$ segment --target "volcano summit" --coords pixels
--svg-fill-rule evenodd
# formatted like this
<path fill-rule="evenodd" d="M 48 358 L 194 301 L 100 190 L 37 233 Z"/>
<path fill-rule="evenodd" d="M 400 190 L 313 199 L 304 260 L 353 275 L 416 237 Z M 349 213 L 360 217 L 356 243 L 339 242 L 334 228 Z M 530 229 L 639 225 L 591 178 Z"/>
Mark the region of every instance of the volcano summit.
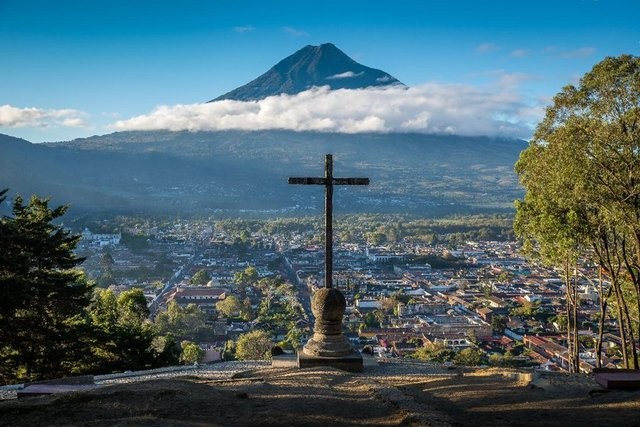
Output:
<path fill-rule="evenodd" d="M 328 86 L 332 89 L 359 89 L 364 88 L 397 85 L 403 85 L 400 81 L 383 71 L 365 66 L 355 61 L 330 42 L 319 46 L 308 45 L 282 60 L 265 73 L 248 83 L 210 101 L 231 100 L 251 101 L 263 99 L 267 97 L 282 94 L 296 94 L 317 86 Z"/>

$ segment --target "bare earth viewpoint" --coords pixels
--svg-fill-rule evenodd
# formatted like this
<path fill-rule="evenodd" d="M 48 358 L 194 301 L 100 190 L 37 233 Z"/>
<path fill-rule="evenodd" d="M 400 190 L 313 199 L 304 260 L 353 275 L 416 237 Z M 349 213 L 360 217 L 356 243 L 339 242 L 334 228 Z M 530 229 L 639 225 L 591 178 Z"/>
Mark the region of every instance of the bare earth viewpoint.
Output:
<path fill-rule="evenodd" d="M 363 374 L 353 374 L 330 368 L 297 369 L 293 368 L 262 368 L 237 374 L 228 379 L 214 379 L 198 375 L 110 385 L 87 392 L 4 401 L 0 402 L 0 425 L 78 425 L 99 426 L 124 425 L 305 426 L 391 426 L 396 425 L 455 426 L 563 426 L 578 425 L 601 426 L 639 426 L 640 392 L 604 391 L 588 376 L 566 376 L 540 379 L 531 383 L 508 371 L 493 369 L 450 371 L 428 364 L 389 363 L 366 367 Z"/>

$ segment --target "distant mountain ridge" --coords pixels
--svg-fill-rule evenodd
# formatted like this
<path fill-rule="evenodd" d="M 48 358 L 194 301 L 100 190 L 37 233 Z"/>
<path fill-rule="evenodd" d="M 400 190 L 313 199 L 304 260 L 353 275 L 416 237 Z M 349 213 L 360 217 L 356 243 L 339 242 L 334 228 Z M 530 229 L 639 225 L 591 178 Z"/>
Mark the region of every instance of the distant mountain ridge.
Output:
<path fill-rule="evenodd" d="M 527 142 L 514 139 L 413 134 L 344 134 L 283 131 L 157 132 L 121 132 L 64 142 L 35 144 L 0 134 L 0 189 L 9 188 L 11 194 L 52 196 L 54 204 L 71 204 L 74 211 L 200 215 L 216 214 L 234 216 L 247 212 L 262 216 L 287 215 L 313 215 L 322 213 L 322 192 L 315 188 L 287 185 L 287 176 L 322 176 L 324 155 L 333 152 L 335 176 L 362 176 L 371 178 L 371 185 L 360 188 L 340 188 L 335 191 L 337 213 L 357 212 L 378 213 L 390 212 L 429 215 L 457 213 L 511 211 L 514 199 L 523 195 L 512 166 Z"/>
<path fill-rule="evenodd" d="M 282 60 L 265 73 L 252 81 L 212 100 L 211 102 L 229 99 L 245 101 L 259 100 L 270 96 L 282 94 L 296 94 L 316 86 L 328 86 L 332 89 L 357 89 L 378 86 L 403 85 L 400 81 L 386 72 L 365 66 L 355 61 L 330 42 L 319 46 L 308 45 Z"/>

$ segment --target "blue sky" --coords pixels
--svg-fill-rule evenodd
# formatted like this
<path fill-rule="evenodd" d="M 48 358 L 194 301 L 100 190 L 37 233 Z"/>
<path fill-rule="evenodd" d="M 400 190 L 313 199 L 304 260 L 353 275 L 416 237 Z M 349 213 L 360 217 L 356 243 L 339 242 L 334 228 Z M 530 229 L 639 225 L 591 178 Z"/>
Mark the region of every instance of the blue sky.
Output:
<path fill-rule="evenodd" d="M 302 130 L 375 131 L 408 130 L 470 134 L 503 134 L 527 138 L 551 97 L 565 85 L 574 82 L 605 56 L 640 53 L 640 4 L 637 0 L 437 1 L 247 1 L 77 0 L 0 0 L 0 132 L 37 142 L 62 140 L 129 129 L 201 129 L 286 127 Z M 203 107 L 201 103 L 248 82 L 285 57 L 308 44 L 316 45 L 330 41 L 360 63 L 384 70 L 412 88 L 406 92 L 379 92 L 329 94 L 325 91 L 256 104 L 225 104 Z M 336 113 L 335 106 L 354 105 Z M 283 112 L 289 113 L 288 122 L 282 119 Z M 277 121 L 269 112 L 278 111 Z"/>

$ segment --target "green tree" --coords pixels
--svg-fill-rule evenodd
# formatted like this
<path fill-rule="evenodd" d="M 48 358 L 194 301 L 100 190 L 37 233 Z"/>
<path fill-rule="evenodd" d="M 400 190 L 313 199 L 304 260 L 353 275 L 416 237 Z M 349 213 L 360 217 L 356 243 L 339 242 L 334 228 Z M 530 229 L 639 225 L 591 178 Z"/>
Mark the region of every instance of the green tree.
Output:
<path fill-rule="evenodd" d="M 94 335 L 95 339 L 93 348 L 95 357 L 95 369 L 99 371 L 111 371 L 141 369 L 153 366 L 157 357 L 157 343 L 153 343 L 156 336 L 151 323 L 148 319 L 149 313 L 143 293 L 140 289 L 134 289 L 123 292 L 117 297 L 112 290 L 97 289 L 90 309 L 90 313 L 95 331 Z"/>
<path fill-rule="evenodd" d="M 242 302 L 241 309 L 241 317 L 243 320 L 248 321 L 253 320 L 254 316 L 251 301 L 248 297 Z"/>
<path fill-rule="evenodd" d="M 455 351 L 447 347 L 442 344 L 429 344 L 425 346 L 418 349 L 411 357 L 420 360 L 442 363 L 452 361 L 456 355 Z"/>
<path fill-rule="evenodd" d="M 183 341 L 181 344 L 182 352 L 180 358 L 180 363 L 191 365 L 199 362 L 203 359 L 205 352 L 196 344 L 190 341 Z"/>
<path fill-rule="evenodd" d="M 482 364 L 484 358 L 484 354 L 481 350 L 473 348 L 467 348 L 462 350 L 455 356 L 454 360 L 456 364 L 463 366 L 478 366 Z"/>
<path fill-rule="evenodd" d="M 502 334 L 506 328 L 507 324 L 507 320 L 505 316 L 501 316 L 497 315 L 493 316 L 491 320 L 492 328 L 494 332 Z"/>
<path fill-rule="evenodd" d="M 623 342 L 623 356 L 628 366 L 638 367 L 635 344 L 640 320 L 640 153 L 638 146 L 640 132 L 640 58 L 629 55 L 607 58 L 594 66 L 592 70 L 583 76 L 578 86 L 568 85 L 554 97 L 553 105 L 548 108 L 544 119 L 538 126 L 529 147 L 522 154 L 515 168 L 526 191 L 524 199 L 516 203 L 515 231 L 524 241 L 527 250 L 549 264 L 563 267 L 567 292 L 567 317 L 571 364 L 575 371 L 578 367 L 577 318 L 578 306 L 576 286 L 577 277 L 572 275 L 578 256 L 592 250 L 597 262 L 606 271 L 611 283 L 620 332 Z M 607 306 L 601 305 L 601 319 L 605 319 Z M 625 295 L 625 285 L 632 291 Z M 636 313 L 633 319 L 632 306 Z"/>
<path fill-rule="evenodd" d="M 378 310 L 375 311 L 377 312 L 367 312 L 363 318 L 365 326 L 368 328 L 380 328 L 381 324 L 380 323 L 380 317 L 381 316 L 377 315 Z"/>
<path fill-rule="evenodd" d="M 283 288 L 284 282 L 280 276 L 274 278 L 272 277 L 266 277 L 259 280 L 256 285 L 261 292 L 263 296 L 262 303 L 265 312 L 269 312 L 271 308 L 271 305 L 275 297 L 284 290 Z"/>
<path fill-rule="evenodd" d="M 230 361 L 235 360 L 235 352 L 236 348 L 235 343 L 233 340 L 227 340 L 224 347 L 223 352 L 222 358 L 226 361 Z"/>
<path fill-rule="evenodd" d="M 153 282 L 152 282 L 150 286 L 157 290 L 159 290 L 163 289 L 165 285 L 162 281 L 158 280 L 157 280 Z"/>
<path fill-rule="evenodd" d="M 243 271 L 239 271 L 234 273 L 233 282 L 237 285 L 239 292 L 243 297 L 246 293 L 246 288 L 254 284 L 258 279 L 258 274 L 256 269 L 252 266 L 247 266 Z"/>
<path fill-rule="evenodd" d="M 303 330 L 299 328 L 294 326 L 289 329 L 283 343 L 285 345 L 284 347 L 294 350 L 298 348 L 302 345 L 302 338 L 304 334 Z"/>
<path fill-rule="evenodd" d="M 468 329 L 466 332 L 466 334 L 467 340 L 475 345 L 479 344 L 478 343 L 478 339 L 476 334 L 474 330 L 472 329 Z"/>
<path fill-rule="evenodd" d="M 216 303 L 216 310 L 220 313 L 226 317 L 236 317 L 240 315 L 243 306 L 237 297 L 233 295 L 229 295 L 223 300 Z"/>
<path fill-rule="evenodd" d="M 181 349 L 172 334 L 162 335 L 164 336 L 157 335 L 153 338 L 152 345 L 154 356 L 154 360 L 153 367 L 159 367 L 176 365 L 180 362 Z"/>
<path fill-rule="evenodd" d="M 144 323 L 148 318 L 150 313 L 148 308 L 146 299 L 141 289 L 131 289 L 121 293 L 117 299 L 117 306 L 120 316 L 122 322 L 135 323 Z"/>
<path fill-rule="evenodd" d="M 105 250 L 102 255 L 100 261 L 100 267 L 101 269 L 100 274 L 97 278 L 97 284 L 101 287 L 105 287 L 105 288 L 114 283 L 113 266 L 116 264 L 111 254 L 108 250 Z"/>
<path fill-rule="evenodd" d="M 567 321 L 567 317 L 564 315 L 556 315 L 558 316 L 553 316 L 549 318 L 549 322 L 552 323 L 556 323 L 558 327 L 559 331 L 566 331 L 567 326 L 568 322 Z"/>
<path fill-rule="evenodd" d="M 507 283 L 513 280 L 514 276 L 513 272 L 507 271 L 503 271 L 497 276 L 497 281 L 501 283 Z"/>
<path fill-rule="evenodd" d="M 386 235 L 382 233 L 378 232 L 370 232 L 365 234 L 366 240 L 369 245 L 374 246 L 379 246 L 386 241 Z"/>
<path fill-rule="evenodd" d="M 535 302 L 524 300 L 521 304 L 515 307 L 510 310 L 510 314 L 514 316 L 519 316 L 525 318 L 529 318 L 533 316 L 539 308 L 540 304 Z"/>
<path fill-rule="evenodd" d="M 210 273 L 205 269 L 200 269 L 193 275 L 190 281 L 191 284 L 196 285 L 206 285 L 211 279 Z"/>
<path fill-rule="evenodd" d="M 49 200 L 33 196 L 27 205 L 19 195 L 14 199 L 12 216 L 0 218 L 0 361 L 0 382 L 27 381 L 64 375 L 81 370 L 90 353 L 89 335 L 90 329 L 85 309 L 90 304 L 93 287 L 77 268 L 84 260 L 74 254 L 74 250 L 80 237 L 53 223 L 65 214 L 67 207 L 49 208 Z M 5 190 L 0 195 L 0 204 L 4 199 Z"/>
<path fill-rule="evenodd" d="M 179 306 L 175 301 L 171 301 L 168 305 L 167 310 L 157 314 L 155 320 L 155 327 L 158 334 L 163 335 L 169 333 L 181 338 L 188 337 L 193 338 L 201 328 L 205 328 L 205 314 L 194 304 L 189 304 L 184 308 Z"/>
<path fill-rule="evenodd" d="M 122 232 L 121 237 L 121 243 L 124 245 L 134 253 L 142 253 L 146 252 L 149 248 L 149 237 L 145 235 L 141 234 L 131 234 L 126 232 Z"/>
<path fill-rule="evenodd" d="M 260 330 L 255 330 L 250 332 L 240 335 L 236 343 L 235 353 L 235 357 L 240 360 L 267 360 L 271 357 L 270 353 L 273 343 L 270 336 L 266 331 Z"/>
<path fill-rule="evenodd" d="M 488 359 L 488 363 L 492 366 L 507 367 L 513 367 L 518 365 L 518 361 L 514 360 L 513 354 L 508 350 L 504 355 L 496 354 L 491 354 Z"/>

